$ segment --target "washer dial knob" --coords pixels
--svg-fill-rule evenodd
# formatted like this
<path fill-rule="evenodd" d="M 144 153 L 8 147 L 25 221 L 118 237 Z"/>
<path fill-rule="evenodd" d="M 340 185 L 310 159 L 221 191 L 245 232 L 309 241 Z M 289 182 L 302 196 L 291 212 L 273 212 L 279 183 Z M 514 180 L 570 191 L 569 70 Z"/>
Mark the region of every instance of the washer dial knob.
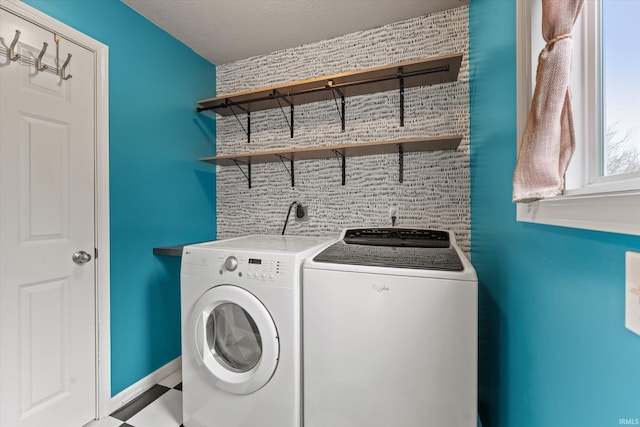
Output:
<path fill-rule="evenodd" d="M 226 270 L 230 271 L 234 271 L 237 267 L 238 265 L 238 261 L 236 257 L 234 256 L 229 256 L 225 261 L 224 265 Z"/>

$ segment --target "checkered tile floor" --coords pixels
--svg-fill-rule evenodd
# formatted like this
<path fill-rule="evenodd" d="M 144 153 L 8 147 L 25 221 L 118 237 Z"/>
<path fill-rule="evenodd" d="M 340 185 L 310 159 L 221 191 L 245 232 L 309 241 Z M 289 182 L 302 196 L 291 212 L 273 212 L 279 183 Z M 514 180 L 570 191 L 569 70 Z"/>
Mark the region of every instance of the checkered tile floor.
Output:
<path fill-rule="evenodd" d="M 107 417 L 90 423 L 83 427 L 182 427 L 182 393 L 181 372 L 179 371 L 161 381 L 156 385 Z"/>

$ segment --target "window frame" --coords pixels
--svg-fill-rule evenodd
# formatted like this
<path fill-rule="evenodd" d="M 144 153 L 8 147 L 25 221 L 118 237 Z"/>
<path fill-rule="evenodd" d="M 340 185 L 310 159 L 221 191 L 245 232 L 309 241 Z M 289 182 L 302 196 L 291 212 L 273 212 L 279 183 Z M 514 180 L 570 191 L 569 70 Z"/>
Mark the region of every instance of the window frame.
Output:
<path fill-rule="evenodd" d="M 599 26 L 599 1 L 587 1 L 573 30 L 574 52 L 572 92 L 576 140 L 576 150 L 566 177 L 568 189 L 564 195 L 525 204 L 517 203 L 517 221 L 636 235 L 640 235 L 640 180 L 637 174 L 621 175 L 614 177 L 598 177 L 598 163 L 601 157 L 596 137 L 601 129 L 599 102 L 602 92 L 596 55 L 599 49 L 596 31 L 588 31 Z M 524 129 L 531 102 L 534 84 L 534 75 L 538 54 L 544 45 L 540 32 L 541 12 L 541 0 L 523 0 L 516 2 L 517 88 L 517 118 L 518 146 Z"/>

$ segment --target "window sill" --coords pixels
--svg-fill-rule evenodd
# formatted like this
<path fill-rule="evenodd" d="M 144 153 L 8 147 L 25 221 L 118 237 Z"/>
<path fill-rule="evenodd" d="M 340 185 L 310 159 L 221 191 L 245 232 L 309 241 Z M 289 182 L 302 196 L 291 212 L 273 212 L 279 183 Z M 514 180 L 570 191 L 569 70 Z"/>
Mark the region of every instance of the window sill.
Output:
<path fill-rule="evenodd" d="M 566 195 L 527 204 L 517 204 L 517 221 L 585 229 L 634 235 L 640 235 L 640 190 L 616 193 L 577 195 Z"/>

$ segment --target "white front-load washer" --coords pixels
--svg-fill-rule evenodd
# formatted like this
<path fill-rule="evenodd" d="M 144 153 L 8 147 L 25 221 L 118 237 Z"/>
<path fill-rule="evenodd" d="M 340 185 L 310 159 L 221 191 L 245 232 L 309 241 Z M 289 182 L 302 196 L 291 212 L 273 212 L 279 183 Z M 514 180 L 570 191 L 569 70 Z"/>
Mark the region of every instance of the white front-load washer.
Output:
<path fill-rule="evenodd" d="M 444 231 L 413 229 L 344 229 L 340 240 L 304 262 L 303 269 L 303 402 L 305 427 L 420 427 L 427 426 L 450 427 L 475 427 L 477 408 L 477 279 L 474 269 L 455 243 L 454 235 Z"/>
<path fill-rule="evenodd" d="M 183 250 L 181 270 L 183 410 L 183 423 L 185 427 L 301 427 L 300 294 L 301 262 L 329 239 L 313 237 L 253 235 L 238 238 L 186 246 Z"/>

